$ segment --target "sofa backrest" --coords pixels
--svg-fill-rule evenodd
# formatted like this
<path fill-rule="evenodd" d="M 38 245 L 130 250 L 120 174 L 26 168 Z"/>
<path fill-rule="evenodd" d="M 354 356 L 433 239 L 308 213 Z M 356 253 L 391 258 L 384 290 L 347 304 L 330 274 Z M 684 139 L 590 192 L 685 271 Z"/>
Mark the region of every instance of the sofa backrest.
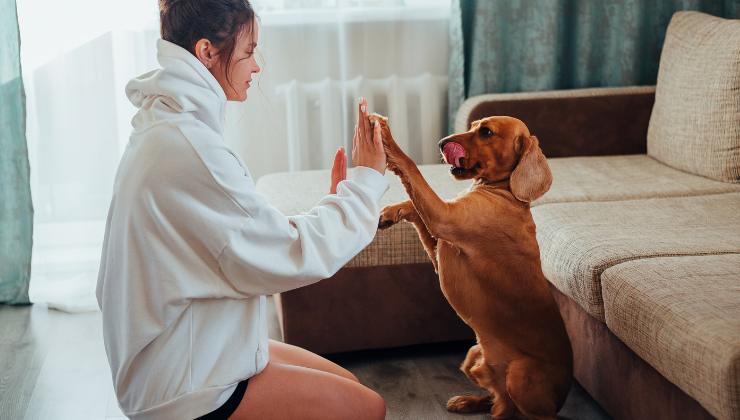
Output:
<path fill-rule="evenodd" d="M 650 156 L 674 168 L 713 179 L 728 182 L 740 182 L 740 20 L 723 19 L 697 12 L 677 12 L 673 16 L 668 27 L 661 56 L 654 105 L 648 129 L 647 151 Z"/>
<path fill-rule="evenodd" d="M 457 114 L 455 132 L 467 131 L 472 121 L 495 115 L 506 115 L 521 119 L 539 140 L 541 148 L 546 157 L 597 156 L 621 154 L 644 154 L 646 150 L 646 135 L 654 99 L 654 86 L 592 88 L 549 91 L 487 94 L 471 97 L 462 104 Z"/>

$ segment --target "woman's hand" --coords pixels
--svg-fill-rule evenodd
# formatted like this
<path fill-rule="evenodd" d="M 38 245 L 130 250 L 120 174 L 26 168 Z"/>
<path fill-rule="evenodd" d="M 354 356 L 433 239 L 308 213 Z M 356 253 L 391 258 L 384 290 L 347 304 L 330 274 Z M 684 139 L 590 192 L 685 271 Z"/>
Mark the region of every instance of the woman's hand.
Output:
<path fill-rule="evenodd" d="M 331 173 L 331 181 L 330 194 L 336 194 L 336 190 L 338 183 L 346 179 L 347 163 L 347 157 L 344 148 L 339 148 L 336 153 Z"/>
<path fill-rule="evenodd" d="M 352 159 L 353 163 L 357 166 L 365 166 L 376 170 L 382 174 L 385 174 L 386 164 L 386 157 L 383 145 L 380 125 L 376 123 L 372 129 L 367 112 L 367 103 L 365 98 L 361 98 L 359 104 L 358 120 L 355 128 L 355 132 L 353 140 Z"/>

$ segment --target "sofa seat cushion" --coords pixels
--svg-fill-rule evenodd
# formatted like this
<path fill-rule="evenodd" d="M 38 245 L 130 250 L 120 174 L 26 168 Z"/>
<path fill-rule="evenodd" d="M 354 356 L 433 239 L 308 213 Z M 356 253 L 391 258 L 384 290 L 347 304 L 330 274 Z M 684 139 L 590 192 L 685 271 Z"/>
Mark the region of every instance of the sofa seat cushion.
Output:
<path fill-rule="evenodd" d="M 646 155 L 625 155 L 621 156 L 553 158 L 548 160 L 553 176 L 553 183 L 549 192 L 532 204 L 535 206 L 550 203 L 597 201 L 611 201 L 647 198 L 688 196 L 740 191 L 740 185 L 716 181 L 674 169 Z"/>
<path fill-rule="evenodd" d="M 607 268 L 626 261 L 672 255 L 695 255 L 740 252 L 740 193 L 604 202 L 560 203 L 539 206 L 532 209 L 537 228 L 537 236 L 540 247 L 543 271 L 546 277 L 562 292 L 576 301 L 590 314 L 600 321 L 605 321 L 600 276 Z"/>
<path fill-rule="evenodd" d="M 655 102 L 649 124 L 647 148 L 648 154 L 673 167 L 718 180 L 730 182 L 740 182 L 740 76 L 740 19 L 724 19 L 697 12 L 677 12 L 673 16 L 668 27 L 661 55 L 656 87 Z"/>
<path fill-rule="evenodd" d="M 685 196 L 740 191 L 740 185 L 720 182 L 676 170 L 662 164 L 646 155 L 628 155 L 623 156 L 555 158 L 548 161 L 554 176 L 554 181 L 550 191 L 532 205 L 536 206 L 549 203 L 593 201 L 608 201 L 655 197 Z M 257 183 L 257 188 L 274 206 L 287 215 L 299 214 L 308 210 L 327 193 L 330 177 L 328 169 L 287 173 L 279 173 L 262 176 Z M 348 263 L 347 267 L 353 267 L 426 263 L 428 258 L 412 225 L 408 223 L 401 223 L 389 229 L 380 231 L 370 245 Z M 471 181 L 455 181 L 449 174 L 449 165 L 420 165 L 421 172 L 438 194 L 445 199 L 452 199 L 470 186 Z M 397 176 L 387 172 L 390 188 L 381 201 L 382 205 L 392 204 L 408 199 Z"/>
<path fill-rule="evenodd" d="M 664 257 L 627 261 L 606 269 L 601 277 L 606 322 L 609 329 L 639 356 L 650 364 L 665 377 L 695 399 L 713 415 L 721 419 L 740 419 L 740 254 Z"/>

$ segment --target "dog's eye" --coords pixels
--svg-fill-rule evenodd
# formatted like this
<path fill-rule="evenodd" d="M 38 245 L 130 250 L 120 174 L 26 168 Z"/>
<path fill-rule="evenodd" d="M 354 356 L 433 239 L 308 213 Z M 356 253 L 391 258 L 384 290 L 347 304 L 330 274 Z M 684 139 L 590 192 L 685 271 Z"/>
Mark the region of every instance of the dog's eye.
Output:
<path fill-rule="evenodd" d="M 485 138 L 492 137 L 494 133 L 487 127 L 486 128 L 485 126 L 480 128 L 479 133 L 480 136 Z"/>

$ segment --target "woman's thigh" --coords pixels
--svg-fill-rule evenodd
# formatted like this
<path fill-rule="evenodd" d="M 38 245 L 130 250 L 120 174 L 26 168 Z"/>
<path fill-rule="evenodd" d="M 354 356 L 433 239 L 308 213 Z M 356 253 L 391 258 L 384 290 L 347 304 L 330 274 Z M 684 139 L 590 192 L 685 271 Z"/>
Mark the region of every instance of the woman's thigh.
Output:
<path fill-rule="evenodd" d="M 299 366 L 276 363 L 271 361 L 261 373 L 250 378 L 246 392 L 236 411 L 230 416 L 230 420 L 275 419 L 319 419 L 324 420 L 343 419 L 383 419 L 385 415 L 385 403 L 377 393 L 356 382 L 328 372 Z"/>
<path fill-rule="evenodd" d="M 302 348 L 273 340 L 269 340 L 269 346 L 270 360 L 279 363 L 307 367 L 335 374 L 357 382 L 359 382 L 355 375 L 346 369 L 316 354 Z"/>

